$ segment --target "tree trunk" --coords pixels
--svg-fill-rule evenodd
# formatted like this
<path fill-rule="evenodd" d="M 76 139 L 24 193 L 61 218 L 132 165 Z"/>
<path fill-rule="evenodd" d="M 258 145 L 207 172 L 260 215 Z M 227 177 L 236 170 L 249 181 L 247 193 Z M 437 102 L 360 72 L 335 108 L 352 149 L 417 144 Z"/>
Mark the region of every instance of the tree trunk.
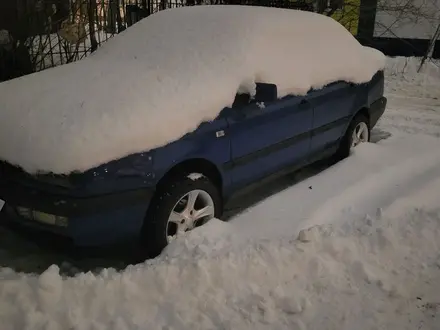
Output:
<path fill-rule="evenodd" d="M 89 30 L 90 34 L 91 48 L 91 52 L 92 52 L 96 51 L 98 47 L 98 43 L 96 39 L 95 23 L 96 21 L 95 17 L 96 9 L 96 0 L 89 0 L 88 9 Z"/>

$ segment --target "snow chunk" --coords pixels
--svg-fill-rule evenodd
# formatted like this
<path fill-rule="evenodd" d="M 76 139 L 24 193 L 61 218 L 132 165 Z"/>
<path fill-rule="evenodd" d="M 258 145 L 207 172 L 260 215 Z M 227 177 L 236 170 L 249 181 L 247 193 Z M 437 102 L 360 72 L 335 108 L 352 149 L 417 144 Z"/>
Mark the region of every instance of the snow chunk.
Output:
<path fill-rule="evenodd" d="M 59 274 L 59 269 L 57 266 L 53 265 L 46 270 L 39 278 L 38 296 L 40 303 L 41 308 L 46 310 L 50 310 L 56 307 L 60 299 L 62 294 L 62 290 L 63 282 L 61 277 Z"/>
<path fill-rule="evenodd" d="M 257 102 L 256 104 L 260 109 L 264 109 L 265 107 L 265 103 L 263 102 Z"/>
<path fill-rule="evenodd" d="M 203 174 L 199 173 L 191 173 L 187 176 L 190 180 L 194 181 L 198 181 L 197 180 L 202 178 L 205 177 Z"/>
<path fill-rule="evenodd" d="M 76 170 L 83 171 L 115 159 L 161 146 L 195 129 L 201 122 L 213 120 L 224 107 L 231 105 L 238 89 L 252 89 L 256 82 L 269 82 L 278 84 L 280 97 L 290 94 L 305 95 L 310 88 L 319 88 L 335 80 L 362 83 L 367 81 L 385 65 L 385 56 L 378 51 L 361 46 L 343 26 L 331 18 L 313 13 L 285 9 L 242 6 L 216 6 L 187 7 L 167 10 L 152 15 L 110 40 L 95 53 L 84 60 L 9 81 L 0 84 L 0 96 L 2 107 L 0 114 L 0 158 L 33 173 L 38 172 L 68 173 Z"/>
<path fill-rule="evenodd" d="M 189 256 L 191 259 L 209 256 L 227 250 L 232 246 L 236 246 L 244 244 L 246 236 L 234 232 L 234 227 L 230 224 L 217 219 L 211 219 L 208 223 L 189 232 L 183 237 L 173 241 L 166 247 L 162 254 L 168 258 L 174 258 L 181 259 Z"/>

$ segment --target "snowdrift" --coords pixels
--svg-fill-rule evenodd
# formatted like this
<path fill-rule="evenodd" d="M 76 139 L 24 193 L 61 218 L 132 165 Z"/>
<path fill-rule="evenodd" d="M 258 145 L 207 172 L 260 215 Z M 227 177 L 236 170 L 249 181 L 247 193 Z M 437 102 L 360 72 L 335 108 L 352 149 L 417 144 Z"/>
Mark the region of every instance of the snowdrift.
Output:
<path fill-rule="evenodd" d="M 230 106 L 239 87 L 252 90 L 255 82 L 272 82 L 279 86 L 281 96 L 289 94 L 305 94 L 311 88 L 319 88 L 334 80 L 343 80 L 355 83 L 367 82 L 385 63 L 385 56 L 378 51 L 361 46 L 344 27 L 332 19 L 318 14 L 284 9 L 238 6 L 198 6 L 168 10 L 152 15 L 109 41 L 94 54 L 84 60 L 34 74 L 0 84 L 0 158 L 20 167 L 31 173 L 42 172 L 65 173 L 84 170 L 133 153 L 146 151 L 170 142 L 195 129 L 202 121 L 211 120 L 226 106 Z"/>
<path fill-rule="evenodd" d="M 141 329 L 325 329 L 333 330 L 402 329 L 413 330 L 415 325 L 422 324 L 428 329 L 436 329 L 438 313 L 431 306 L 438 304 L 440 211 L 413 210 L 396 218 L 355 218 L 341 226 L 317 226 L 302 231 L 298 238 L 251 242 L 240 247 L 228 243 L 235 240 L 234 234 L 228 224 L 213 221 L 188 235 L 188 241 L 176 240 L 161 258 L 145 264 L 130 267 L 121 273 L 107 268 L 98 275 L 83 273 L 67 278 L 60 276 L 58 267 L 53 265 L 38 277 L 15 273 L 7 269 L 0 269 L 0 317 L 4 330 L 23 329 L 80 329 L 84 330 L 113 329 L 118 330 Z M 215 237 L 215 232 L 222 228 L 222 236 L 230 229 L 229 239 Z"/>

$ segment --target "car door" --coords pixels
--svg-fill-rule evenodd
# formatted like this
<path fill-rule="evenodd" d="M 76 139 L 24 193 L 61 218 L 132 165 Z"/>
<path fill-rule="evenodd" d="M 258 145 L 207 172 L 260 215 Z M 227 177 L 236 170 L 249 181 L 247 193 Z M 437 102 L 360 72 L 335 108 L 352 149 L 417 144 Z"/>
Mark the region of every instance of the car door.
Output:
<path fill-rule="evenodd" d="M 306 98 L 289 96 L 282 99 L 275 97 L 258 96 L 258 88 L 256 101 L 240 107 L 233 107 L 227 117 L 229 125 L 229 133 L 231 144 L 231 164 L 230 168 L 232 181 L 237 185 L 244 185 L 283 168 L 303 160 L 308 156 L 310 149 L 310 134 L 313 118 L 313 112 Z"/>
<path fill-rule="evenodd" d="M 315 91 L 311 91 L 308 95 L 308 99 L 313 109 L 313 126 L 310 151 L 312 155 L 319 154 L 329 148 L 336 145 L 345 132 L 347 125 L 351 118 L 356 99 L 356 90 L 355 85 L 343 82 L 337 82 Z"/>

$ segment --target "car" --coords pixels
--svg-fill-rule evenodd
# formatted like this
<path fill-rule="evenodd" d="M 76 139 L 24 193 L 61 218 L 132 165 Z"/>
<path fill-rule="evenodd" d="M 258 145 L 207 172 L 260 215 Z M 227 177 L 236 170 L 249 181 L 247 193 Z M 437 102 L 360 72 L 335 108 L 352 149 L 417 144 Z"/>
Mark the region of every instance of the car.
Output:
<path fill-rule="evenodd" d="M 224 205 L 236 192 L 267 177 L 296 170 L 321 159 L 332 156 L 343 160 L 357 144 L 370 141 L 370 132 L 385 111 L 387 100 L 384 94 L 384 71 L 379 65 L 369 80 L 359 83 L 339 79 L 327 80 L 323 87 L 310 88 L 306 94 L 280 92 L 280 81 L 256 81 L 253 89 L 238 90 L 227 106 L 216 110 L 216 116 L 211 120 L 200 120 L 196 128 L 175 139 L 158 146 L 119 157 L 82 171 L 65 174 L 31 173 L 5 160 L 0 163 L 0 200 L 8 220 L 37 230 L 47 231 L 72 239 L 76 245 L 95 246 L 130 239 L 140 239 L 144 250 L 150 255 L 157 255 L 174 239 L 214 218 L 221 218 Z M 231 7 L 224 12 L 232 13 Z"/>

